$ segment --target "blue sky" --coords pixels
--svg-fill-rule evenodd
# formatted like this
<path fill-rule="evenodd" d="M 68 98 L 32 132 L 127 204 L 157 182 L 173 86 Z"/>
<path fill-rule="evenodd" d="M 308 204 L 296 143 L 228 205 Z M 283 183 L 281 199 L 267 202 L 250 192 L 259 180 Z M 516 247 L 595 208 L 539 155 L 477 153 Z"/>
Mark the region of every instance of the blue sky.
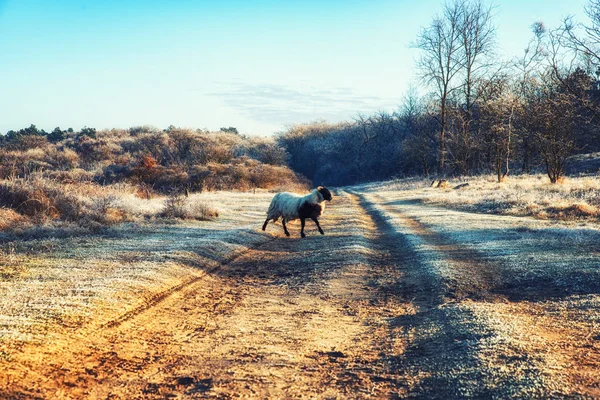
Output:
<path fill-rule="evenodd" d="M 45 129 L 90 126 L 99 129 L 147 124 L 163 128 L 169 125 L 217 130 L 223 126 L 235 126 L 244 134 L 270 135 L 293 123 L 324 119 L 334 122 L 350 119 L 358 113 L 396 109 L 410 84 L 416 82 L 414 62 L 418 52 L 410 47 L 421 27 L 426 26 L 441 8 L 442 1 L 362 0 L 211 1 L 173 0 L 168 1 L 0 0 L 0 133 L 34 124 Z M 536 19 L 554 27 L 568 13 L 582 19 L 584 0 L 548 0 L 520 1 L 495 1 L 499 52 L 507 57 L 521 54 L 530 37 L 529 27 Z"/>

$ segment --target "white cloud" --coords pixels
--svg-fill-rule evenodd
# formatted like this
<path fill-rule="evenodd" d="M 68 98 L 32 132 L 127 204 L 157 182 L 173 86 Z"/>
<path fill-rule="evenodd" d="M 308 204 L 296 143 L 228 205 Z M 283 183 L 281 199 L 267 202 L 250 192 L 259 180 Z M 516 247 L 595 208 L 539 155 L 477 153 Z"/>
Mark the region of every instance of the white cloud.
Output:
<path fill-rule="evenodd" d="M 299 90 L 281 85 L 267 84 L 227 83 L 221 89 L 208 95 L 221 98 L 227 106 L 240 112 L 249 118 L 258 122 L 274 124 L 281 126 L 294 123 L 299 123 L 322 119 L 334 122 L 349 119 L 358 113 L 369 113 L 380 109 L 389 110 L 393 109 L 397 106 L 398 102 L 394 100 L 373 96 L 362 96 L 358 94 L 351 88 L 332 88 L 322 89 L 308 88 L 304 90 Z"/>

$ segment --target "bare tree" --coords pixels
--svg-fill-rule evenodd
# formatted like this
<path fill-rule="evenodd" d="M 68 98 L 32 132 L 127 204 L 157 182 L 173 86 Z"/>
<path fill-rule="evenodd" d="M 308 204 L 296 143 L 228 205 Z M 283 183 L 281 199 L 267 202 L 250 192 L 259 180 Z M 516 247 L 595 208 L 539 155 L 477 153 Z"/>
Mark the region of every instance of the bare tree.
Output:
<path fill-rule="evenodd" d="M 457 2 L 445 5 L 443 14 L 435 18 L 430 26 L 422 29 L 414 46 L 422 51 L 421 56 L 416 65 L 420 71 L 424 83 L 434 88 L 436 97 L 439 104 L 439 169 L 443 174 L 445 170 L 446 152 L 446 135 L 448 123 L 448 103 L 451 95 L 460 88 L 456 81 L 460 72 L 464 65 L 464 60 L 461 51 L 461 25 L 464 19 L 463 14 L 464 10 L 463 3 Z"/>
<path fill-rule="evenodd" d="M 540 75 L 547 57 L 546 42 L 547 30 L 543 22 L 538 21 L 531 25 L 533 36 L 524 51 L 523 56 L 514 60 L 513 65 L 517 72 L 518 80 L 516 93 L 522 102 L 526 100 L 529 85 Z M 535 148 L 535 139 L 533 133 L 528 130 L 529 124 L 524 123 L 520 125 L 521 132 L 520 139 L 522 158 L 522 172 L 529 172 L 531 167 L 533 157 Z M 525 122 L 524 118 L 519 119 Z"/>
<path fill-rule="evenodd" d="M 482 123 L 485 133 L 485 140 L 497 178 L 497 182 L 502 182 L 510 171 L 510 163 L 514 132 L 514 121 L 521 104 L 518 98 L 511 89 L 510 81 L 508 76 L 503 76 L 486 83 L 486 98 L 482 99 L 481 106 Z"/>
<path fill-rule="evenodd" d="M 585 13 L 589 20 L 588 24 L 580 23 L 575 23 L 572 17 L 567 17 L 563 22 L 562 31 L 564 39 L 564 45 L 586 58 L 589 62 L 597 67 L 600 66 L 600 0 L 590 0 L 585 8 Z"/>
<path fill-rule="evenodd" d="M 584 10 L 589 20 L 587 24 L 581 23 L 575 23 L 572 17 L 565 18 L 561 27 L 551 32 L 550 63 L 553 73 L 553 78 L 559 82 L 562 86 L 578 99 L 581 106 L 586 109 L 590 118 L 600 122 L 600 98 L 598 94 L 600 87 L 600 0 L 591 0 Z M 575 73 L 588 75 L 589 87 L 583 88 L 578 84 L 582 81 L 570 79 Z M 595 74 L 595 79 L 591 78 Z"/>
<path fill-rule="evenodd" d="M 470 172 L 472 154 L 474 150 L 472 122 L 473 124 L 473 109 L 480 96 L 478 88 L 485 88 L 479 83 L 490 74 L 494 75 L 503 69 L 503 65 L 496 60 L 492 60 L 496 36 L 496 31 L 492 21 L 492 8 L 486 5 L 480 0 L 469 2 L 464 0 L 454 4 L 462 8 L 460 25 L 459 25 L 461 48 L 461 56 L 463 60 L 462 83 L 462 106 L 457 114 L 458 120 L 458 131 L 456 136 L 455 147 L 453 151 L 455 161 L 461 172 L 466 175 Z"/>
<path fill-rule="evenodd" d="M 567 157 L 571 155 L 574 149 L 573 133 L 576 116 L 576 109 L 573 105 L 573 97 L 556 83 L 551 77 L 550 71 L 538 80 L 532 81 L 529 85 L 526 105 L 527 117 L 526 124 L 536 140 L 540 155 L 551 183 L 557 183 L 563 175 Z"/>
<path fill-rule="evenodd" d="M 492 66 L 498 64 L 497 60 L 493 61 L 488 57 L 493 54 L 496 38 L 496 30 L 492 22 L 492 8 L 484 5 L 482 1 L 478 0 L 473 2 L 468 2 L 456 3 L 463 8 L 460 30 L 462 53 L 464 60 L 464 80 L 463 89 L 466 113 L 471 114 L 474 101 L 476 101 L 478 95 L 473 91 L 477 86 L 477 82 L 487 74 Z"/>

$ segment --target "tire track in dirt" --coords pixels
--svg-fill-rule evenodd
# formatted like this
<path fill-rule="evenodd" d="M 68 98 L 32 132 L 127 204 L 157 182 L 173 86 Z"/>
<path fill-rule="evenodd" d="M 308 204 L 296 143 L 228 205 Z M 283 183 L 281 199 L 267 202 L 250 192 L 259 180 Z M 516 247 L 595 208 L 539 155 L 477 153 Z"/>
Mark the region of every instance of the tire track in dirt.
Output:
<path fill-rule="evenodd" d="M 271 238 L 266 241 L 252 247 L 251 247 L 244 251 L 233 255 L 218 265 L 205 269 L 200 276 L 196 276 L 186 280 L 179 284 L 157 293 L 152 294 L 144 298 L 143 303 L 131 310 L 126 312 L 118 317 L 107 322 L 100 326 L 100 329 L 114 328 L 144 312 L 156 306 L 161 302 L 176 293 L 186 289 L 200 281 L 208 275 L 214 273 L 219 269 L 233 262 L 239 258 L 243 257 L 247 253 L 259 249 L 267 244 L 275 238 Z"/>
<path fill-rule="evenodd" d="M 244 280 L 244 286 L 253 288 L 243 299 L 243 306 L 233 310 L 231 316 L 219 323 L 227 326 L 221 331 L 228 332 L 216 354 L 204 361 L 215 375 L 214 394 L 218 397 L 233 393 L 263 398 L 292 398 L 303 397 L 336 398 L 386 396 L 402 390 L 391 390 L 399 384 L 378 354 L 394 348 L 388 341 L 387 321 L 404 312 L 400 304 L 392 299 L 381 299 L 373 290 L 373 280 L 388 275 L 369 263 L 373 251 L 369 238 L 370 222 L 348 196 L 339 192 L 323 223 L 326 233 L 325 237 L 309 235 L 306 239 L 294 239 L 296 228 L 291 229 L 293 238 L 274 242 L 260 251 L 248 254 L 230 265 L 225 274 Z M 396 343 L 396 350 L 402 344 Z"/>
<path fill-rule="evenodd" d="M 404 282 L 399 282 L 398 291 L 406 290 L 413 299 L 416 313 L 399 317 L 390 324 L 391 332 L 408 340 L 406 351 L 400 356 L 389 356 L 388 361 L 397 371 L 404 371 L 409 396 L 446 399 L 469 397 L 486 398 L 519 397 L 546 397 L 564 387 L 564 375 L 549 372 L 548 366 L 554 361 L 537 354 L 523 351 L 519 338 L 520 332 L 489 310 L 503 303 L 473 302 L 490 299 L 499 300 L 492 294 L 490 285 L 500 281 L 502 269 L 482 257 L 471 249 L 434 232 L 410 217 L 402 215 L 400 210 L 382 206 L 376 196 L 354 193 L 359 197 L 361 204 L 372 217 L 383 236 L 384 245 L 389 245 L 392 256 L 404 260 L 400 264 L 406 271 Z M 480 288 L 468 289 L 472 283 L 483 285 L 484 295 L 477 293 Z M 492 272 L 485 272 L 484 267 Z"/>
<path fill-rule="evenodd" d="M 150 309 L 156 306 L 170 296 L 187 288 L 203 279 L 206 274 L 202 274 L 201 276 L 197 276 L 186 280 L 178 285 L 172 287 L 158 293 L 155 293 L 147 297 L 144 301 L 144 303 L 118 317 L 107 322 L 99 328 L 102 329 L 108 329 L 117 327 L 125 322 Z M 210 273 L 217 268 L 215 267 L 205 272 Z"/>
<path fill-rule="evenodd" d="M 431 229 L 416 218 L 405 214 L 386 205 L 381 204 L 385 202 L 376 195 L 378 205 L 384 214 L 396 219 L 407 227 L 427 245 L 428 251 L 441 258 L 442 262 L 448 264 L 443 273 L 442 283 L 444 291 L 443 295 L 449 299 L 462 299 L 469 298 L 474 300 L 495 301 L 506 302 L 505 298 L 498 290 L 503 284 L 503 278 L 506 274 L 502 265 L 495 261 L 488 260 L 483 254 L 473 248 L 460 243 Z"/>

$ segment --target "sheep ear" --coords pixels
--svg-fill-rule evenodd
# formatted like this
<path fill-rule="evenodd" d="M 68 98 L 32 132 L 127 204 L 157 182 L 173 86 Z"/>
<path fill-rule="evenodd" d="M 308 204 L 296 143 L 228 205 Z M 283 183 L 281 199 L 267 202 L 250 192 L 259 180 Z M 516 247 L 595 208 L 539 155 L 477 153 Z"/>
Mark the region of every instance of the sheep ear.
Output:
<path fill-rule="evenodd" d="M 317 189 L 319 191 L 320 191 L 324 188 L 322 186 L 318 186 Z"/>

